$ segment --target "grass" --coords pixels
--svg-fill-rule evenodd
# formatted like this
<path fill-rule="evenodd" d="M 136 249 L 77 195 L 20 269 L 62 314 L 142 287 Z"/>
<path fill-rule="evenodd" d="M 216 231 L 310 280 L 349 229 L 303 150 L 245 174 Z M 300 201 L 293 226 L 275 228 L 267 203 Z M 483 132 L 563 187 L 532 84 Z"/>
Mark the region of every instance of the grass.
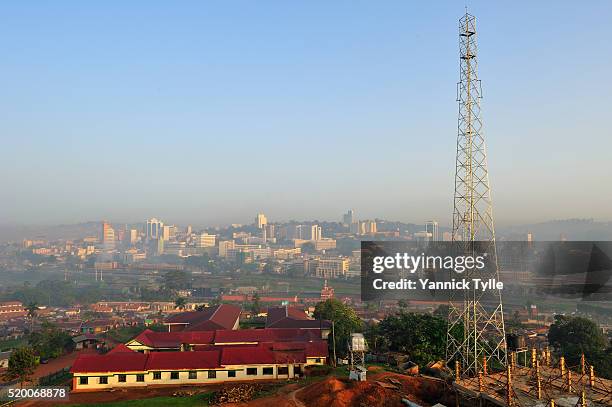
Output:
<path fill-rule="evenodd" d="M 4 351 L 20 347 L 21 346 L 27 345 L 27 338 L 23 337 L 22 338 L 0 341 L 0 351 Z"/>
<path fill-rule="evenodd" d="M 143 399 L 122 401 L 103 403 L 71 404 L 70 407 L 97 407 L 157 407 L 176 406 L 180 407 L 203 406 L 208 406 L 212 393 L 205 393 L 187 397 L 170 397 L 166 396 L 162 397 L 156 397 Z"/>

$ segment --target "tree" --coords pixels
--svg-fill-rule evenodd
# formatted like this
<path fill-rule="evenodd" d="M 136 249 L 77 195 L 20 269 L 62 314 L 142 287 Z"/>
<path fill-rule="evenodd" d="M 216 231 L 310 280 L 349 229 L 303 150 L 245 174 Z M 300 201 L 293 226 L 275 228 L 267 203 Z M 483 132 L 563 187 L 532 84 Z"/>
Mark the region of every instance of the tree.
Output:
<path fill-rule="evenodd" d="M 179 309 L 180 310 L 184 310 L 186 307 L 187 300 L 183 297 L 177 297 L 175 301 L 175 307 Z"/>
<path fill-rule="evenodd" d="M 27 305 L 26 309 L 28 313 L 29 314 L 27 314 L 30 319 L 30 333 L 31 331 L 32 333 L 33 329 L 34 320 L 37 314 L 38 308 L 37 304 L 35 302 L 31 302 Z"/>
<path fill-rule="evenodd" d="M 316 252 L 315 245 L 311 242 L 306 242 L 300 246 L 301 250 L 302 253 L 307 254 L 312 254 Z"/>
<path fill-rule="evenodd" d="M 8 368 L 4 375 L 4 379 L 8 381 L 18 379 L 22 388 L 24 382 L 28 381 L 34 372 L 37 363 L 34 351 L 29 347 L 21 347 L 15 350 L 14 350 L 9 359 Z"/>
<path fill-rule="evenodd" d="M 556 315 L 554 323 L 549 327 L 548 338 L 550 344 L 555 347 L 559 354 L 564 356 L 569 366 L 578 364 L 583 352 L 588 362 L 594 365 L 596 372 L 603 377 L 612 377 L 612 349 L 601 329 L 596 323 L 586 318 Z"/>
<path fill-rule="evenodd" d="M 337 352 L 343 353 L 347 351 L 351 333 L 359 332 L 363 330 L 363 324 L 360 318 L 358 317 L 353 309 L 340 301 L 336 299 L 329 299 L 323 302 L 319 302 L 315 307 L 314 316 L 317 320 L 328 320 L 333 322 L 334 326 L 334 332 Z"/>
<path fill-rule="evenodd" d="M 28 343 L 32 348 L 36 355 L 46 359 L 59 357 L 65 350 L 70 350 L 74 347 L 74 343 L 70 334 L 58 328 L 54 325 L 44 320 L 40 331 L 35 332 L 31 332 L 28 338 Z"/>
<path fill-rule="evenodd" d="M 260 297 L 258 293 L 254 293 L 251 299 L 251 311 L 256 315 L 260 313 L 261 311 L 261 306 Z"/>
<path fill-rule="evenodd" d="M 398 314 L 390 316 L 381 321 L 378 327 L 378 333 L 382 339 L 387 342 L 389 350 L 405 353 L 410 356 L 411 361 L 420 365 L 425 365 L 430 362 L 439 360 L 445 358 L 445 348 L 447 331 L 447 325 L 444 319 L 428 314 L 419 314 L 408 312 L 402 310 Z"/>
<path fill-rule="evenodd" d="M 165 289 L 173 291 L 183 289 L 189 288 L 190 282 L 190 278 L 188 273 L 184 271 L 180 270 L 174 270 L 165 274 L 163 278 L 163 284 Z"/>

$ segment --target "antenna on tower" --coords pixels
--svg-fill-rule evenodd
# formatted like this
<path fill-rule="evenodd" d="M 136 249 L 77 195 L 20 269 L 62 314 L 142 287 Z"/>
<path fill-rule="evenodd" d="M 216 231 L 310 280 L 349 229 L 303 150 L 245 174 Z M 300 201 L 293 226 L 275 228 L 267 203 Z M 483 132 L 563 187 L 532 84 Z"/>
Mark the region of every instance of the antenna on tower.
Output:
<path fill-rule="evenodd" d="M 459 21 L 460 57 L 460 80 L 457 86 L 457 100 L 459 105 L 458 122 L 452 239 L 464 253 L 473 255 L 476 251 L 490 254 L 489 267 L 480 270 L 474 269 L 463 274 L 467 281 L 479 277 L 483 282 L 495 277 L 499 282 L 494 226 L 485 141 L 482 131 L 481 105 L 482 91 L 477 68 L 477 37 L 475 17 L 467 12 L 466 5 L 466 13 Z M 456 374 L 474 377 L 487 365 L 500 368 L 507 366 L 506 342 L 501 295 L 500 290 L 490 290 L 486 293 L 472 286 L 472 290 L 453 291 L 449 305 L 446 358 L 448 366 L 456 366 Z"/>

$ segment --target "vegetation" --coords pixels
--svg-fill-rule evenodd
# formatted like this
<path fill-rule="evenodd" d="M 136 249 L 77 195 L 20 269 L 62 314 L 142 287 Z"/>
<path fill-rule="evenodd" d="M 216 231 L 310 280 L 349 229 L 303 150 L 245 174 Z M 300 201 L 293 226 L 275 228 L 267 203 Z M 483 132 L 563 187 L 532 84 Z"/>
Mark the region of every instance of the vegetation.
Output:
<path fill-rule="evenodd" d="M 15 350 L 14 350 L 9 359 L 9 363 L 8 368 L 3 376 L 5 380 L 9 381 L 18 379 L 22 386 L 24 382 L 28 381 L 34 372 L 37 362 L 33 349 L 29 347 L 21 347 Z"/>
<path fill-rule="evenodd" d="M 178 296 L 175 300 L 175 308 L 179 309 L 180 310 L 185 310 L 187 302 L 186 298 Z"/>
<path fill-rule="evenodd" d="M 94 303 L 100 300 L 102 296 L 102 292 L 99 287 L 94 285 L 82 286 L 76 286 L 67 281 L 46 279 L 41 281 L 34 286 L 32 286 L 27 282 L 5 295 L 5 299 L 20 301 L 24 304 L 43 304 L 55 306 L 71 306 L 78 303 L 83 304 L 89 304 Z"/>
<path fill-rule="evenodd" d="M 554 323 L 549 327 L 548 337 L 549 343 L 557 349 L 558 354 L 565 357 L 568 366 L 578 365 L 580 362 L 581 354 L 584 353 L 586 360 L 593 365 L 597 374 L 606 378 L 612 378 L 612 348 L 598 325 L 594 322 L 586 318 L 556 315 Z"/>
<path fill-rule="evenodd" d="M 163 332 L 167 331 L 167 327 L 163 325 L 152 325 L 148 326 L 140 325 L 136 325 L 134 326 L 126 326 L 111 330 L 105 333 L 104 336 L 114 340 L 115 342 L 125 343 L 132 339 L 146 329 L 149 329 L 155 331 Z"/>
<path fill-rule="evenodd" d="M 71 335 L 66 332 L 47 322 L 43 322 L 41 330 L 29 333 L 28 342 L 36 354 L 41 358 L 46 359 L 59 357 L 61 355 L 66 351 L 73 350 L 74 346 Z"/>
<path fill-rule="evenodd" d="M 408 354 L 411 361 L 420 365 L 425 365 L 432 361 L 443 359 L 445 355 L 446 332 L 447 328 L 446 320 L 439 317 L 427 314 L 418 314 L 401 310 L 398 314 L 390 316 L 381 321 L 375 329 L 373 340 L 379 348 L 388 348 L 389 350 Z"/>
<path fill-rule="evenodd" d="M 203 406 L 208 406 L 213 393 L 206 393 L 197 395 L 189 397 L 158 397 L 134 400 L 122 401 L 96 404 L 92 403 L 73 405 L 69 405 L 72 407 L 79 407 L 83 406 L 94 407 L 158 407 L 175 406 L 180 407 Z"/>
<path fill-rule="evenodd" d="M 348 350 L 348 345 L 351 333 L 361 332 L 363 328 L 362 322 L 353 309 L 340 301 L 335 299 L 329 299 L 316 305 L 314 313 L 314 317 L 319 320 L 328 320 L 334 323 L 335 344 L 337 352 L 344 353 Z"/>

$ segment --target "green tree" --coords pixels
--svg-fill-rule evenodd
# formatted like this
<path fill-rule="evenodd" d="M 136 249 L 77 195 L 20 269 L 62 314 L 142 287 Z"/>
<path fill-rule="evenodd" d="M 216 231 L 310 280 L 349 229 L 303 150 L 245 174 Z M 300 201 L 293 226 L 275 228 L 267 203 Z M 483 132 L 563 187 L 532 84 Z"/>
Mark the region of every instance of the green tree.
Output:
<path fill-rule="evenodd" d="M 180 310 L 184 310 L 186 307 L 187 300 L 183 297 L 177 297 L 175 300 L 175 307 Z"/>
<path fill-rule="evenodd" d="M 39 331 L 31 332 L 27 339 L 29 344 L 36 354 L 42 358 L 54 358 L 58 357 L 64 353 L 64 351 L 70 350 L 74 347 L 74 343 L 70 334 L 58 328 L 54 325 L 46 321 L 44 321 Z"/>
<path fill-rule="evenodd" d="M 188 273 L 182 270 L 174 270 L 165 274 L 163 278 L 163 284 L 165 289 L 172 291 L 189 288 L 190 284 L 190 277 Z"/>
<path fill-rule="evenodd" d="M 29 347 L 21 347 L 15 350 L 14 350 L 9 359 L 8 368 L 4 375 L 4 379 L 8 381 L 18 379 L 22 387 L 24 382 L 28 381 L 34 372 L 37 363 L 34 351 Z"/>
<path fill-rule="evenodd" d="M 330 299 L 323 302 L 319 302 L 315 307 L 314 316 L 317 320 L 328 320 L 333 322 L 334 326 L 334 333 L 337 353 L 345 353 L 348 349 L 348 345 L 351 333 L 361 332 L 364 328 L 363 323 L 352 308 L 336 299 Z M 332 337 L 330 344 L 334 341 Z"/>
<path fill-rule="evenodd" d="M 379 334 L 387 343 L 388 348 L 393 351 L 405 353 L 409 355 L 411 360 L 420 365 L 424 365 L 432 361 L 436 361 L 445 358 L 445 353 L 446 333 L 447 325 L 444 319 L 428 314 L 418 314 L 404 311 L 400 311 L 398 314 L 390 316 L 381 321 L 378 328 Z"/>
<path fill-rule="evenodd" d="M 250 307 L 252 312 L 255 314 L 259 314 L 261 311 L 261 306 L 260 297 L 258 293 L 254 293 L 251 299 L 251 303 Z"/>
<path fill-rule="evenodd" d="M 549 328 L 548 337 L 549 343 L 557 349 L 558 354 L 564 356 L 569 366 L 576 365 L 580 362 L 581 354 L 584 353 L 585 357 L 589 363 L 593 364 L 598 375 L 608 378 L 612 378 L 612 349 L 601 329 L 596 323 L 586 318 L 558 315 L 556 315 L 554 322 Z"/>
<path fill-rule="evenodd" d="M 26 307 L 28 318 L 30 318 L 30 332 L 34 331 L 33 330 L 33 327 L 34 321 L 37 315 L 38 309 L 38 305 L 34 302 L 30 302 Z"/>

